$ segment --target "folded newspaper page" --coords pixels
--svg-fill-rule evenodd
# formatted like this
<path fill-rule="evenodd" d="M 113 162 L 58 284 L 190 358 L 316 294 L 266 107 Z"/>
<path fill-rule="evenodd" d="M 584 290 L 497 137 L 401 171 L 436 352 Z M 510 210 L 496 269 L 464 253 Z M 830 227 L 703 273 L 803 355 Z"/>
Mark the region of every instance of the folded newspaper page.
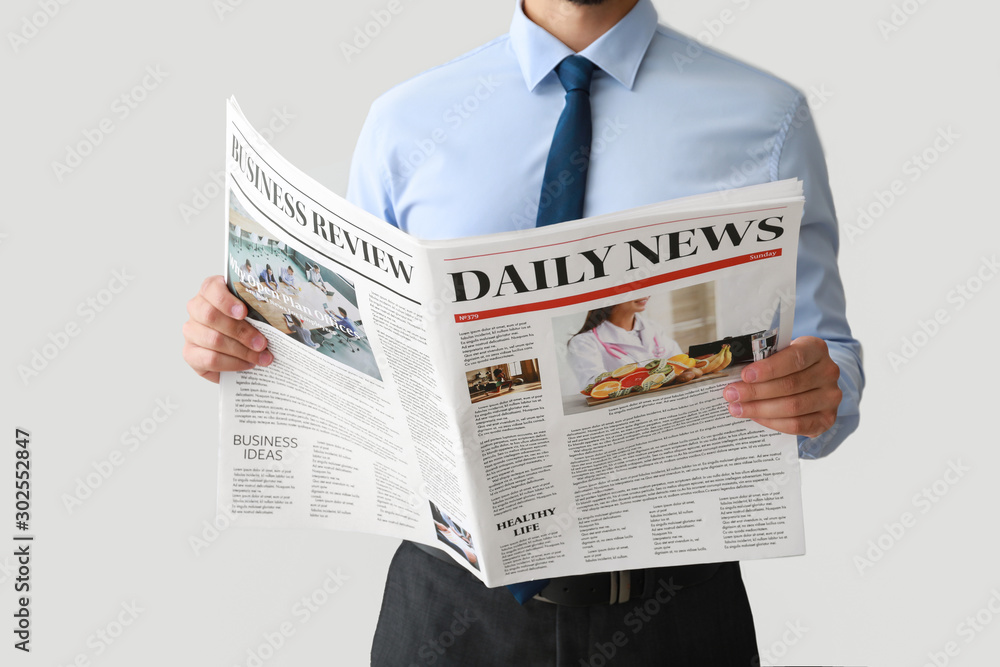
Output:
<path fill-rule="evenodd" d="M 804 197 L 799 181 L 784 181 L 684 199 L 537 229 L 444 241 L 420 241 L 343 200 L 288 163 L 265 142 L 231 99 L 228 103 L 226 273 L 229 287 L 248 307 L 249 321 L 265 335 L 275 359 L 269 367 L 222 375 L 219 504 L 243 526 L 312 527 L 383 534 L 439 547 L 491 587 L 534 579 L 604 571 L 804 554 L 797 439 L 730 416 L 722 392 L 746 364 L 785 347 L 791 340 L 797 240 Z"/>

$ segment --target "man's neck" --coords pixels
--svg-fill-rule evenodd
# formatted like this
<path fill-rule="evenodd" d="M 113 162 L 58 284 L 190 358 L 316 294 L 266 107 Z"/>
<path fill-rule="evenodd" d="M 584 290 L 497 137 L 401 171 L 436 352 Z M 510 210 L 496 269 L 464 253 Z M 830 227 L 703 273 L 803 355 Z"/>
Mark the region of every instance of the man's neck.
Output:
<path fill-rule="evenodd" d="M 526 16 L 576 52 L 580 52 L 596 40 L 615 25 L 637 4 L 638 0 L 605 0 L 598 4 L 582 5 L 566 0 L 523 0 L 523 9 Z"/>

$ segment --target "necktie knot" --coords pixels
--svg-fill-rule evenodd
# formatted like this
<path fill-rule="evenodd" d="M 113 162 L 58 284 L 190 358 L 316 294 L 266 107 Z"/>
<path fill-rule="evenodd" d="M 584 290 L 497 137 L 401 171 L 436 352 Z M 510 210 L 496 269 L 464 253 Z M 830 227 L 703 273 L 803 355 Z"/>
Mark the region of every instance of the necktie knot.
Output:
<path fill-rule="evenodd" d="M 596 66 L 584 56 L 578 55 L 573 55 L 567 57 L 556 66 L 556 73 L 567 93 L 577 89 L 589 94 L 592 76 Z"/>

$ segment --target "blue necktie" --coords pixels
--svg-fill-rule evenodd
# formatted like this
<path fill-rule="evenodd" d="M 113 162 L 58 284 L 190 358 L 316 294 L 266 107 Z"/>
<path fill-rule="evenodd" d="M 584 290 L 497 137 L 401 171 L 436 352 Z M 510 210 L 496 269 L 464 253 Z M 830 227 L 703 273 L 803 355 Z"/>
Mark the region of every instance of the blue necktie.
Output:
<path fill-rule="evenodd" d="M 556 127 L 545 168 L 536 223 L 538 227 L 583 217 L 583 208 L 592 139 L 592 125 L 590 95 L 591 79 L 596 66 L 582 55 L 572 55 L 560 62 L 554 70 L 566 91 L 565 105 Z"/>
<path fill-rule="evenodd" d="M 590 86 L 595 65 L 583 56 L 573 55 L 562 60 L 555 70 L 566 92 L 565 105 L 556 127 L 546 165 L 536 221 L 537 227 L 582 218 L 583 208 L 592 137 L 592 124 L 590 100 Z M 507 587 L 521 605 L 543 590 L 550 581 L 546 579 L 509 585 Z"/>

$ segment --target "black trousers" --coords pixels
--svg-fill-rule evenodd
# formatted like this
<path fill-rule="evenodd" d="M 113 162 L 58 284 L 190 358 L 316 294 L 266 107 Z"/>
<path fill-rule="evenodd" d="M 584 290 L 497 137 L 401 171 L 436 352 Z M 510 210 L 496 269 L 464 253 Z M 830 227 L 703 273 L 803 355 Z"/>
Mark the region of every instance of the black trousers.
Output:
<path fill-rule="evenodd" d="M 460 666 L 465 667 L 602 667 L 606 665 L 691 667 L 759 667 L 753 619 L 738 563 L 726 563 L 708 581 L 681 588 L 662 580 L 646 586 L 647 596 L 623 604 L 568 607 L 532 599 L 521 607 L 504 587 L 489 589 L 462 568 L 429 555 L 408 542 L 403 542 L 390 565 L 381 611 L 372 647 L 372 667 Z"/>

